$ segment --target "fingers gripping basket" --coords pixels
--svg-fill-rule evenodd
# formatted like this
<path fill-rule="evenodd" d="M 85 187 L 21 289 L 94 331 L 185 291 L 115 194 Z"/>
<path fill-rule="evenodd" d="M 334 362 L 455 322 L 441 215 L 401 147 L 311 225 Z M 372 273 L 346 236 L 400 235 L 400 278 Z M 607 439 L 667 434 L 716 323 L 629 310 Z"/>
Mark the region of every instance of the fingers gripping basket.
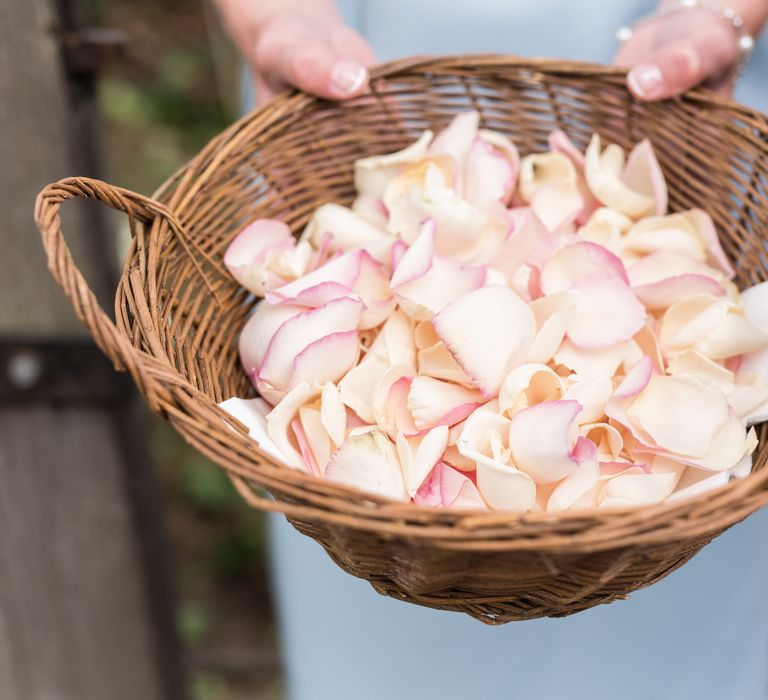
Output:
<path fill-rule="evenodd" d="M 187 441 L 226 470 L 244 498 L 256 508 L 283 512 L 299 531 L 317 540 L 343 569 L 368 581 L 382 594 L 436 608 L 463 611 L 487 623 L 565 615 L 620 598 L 669 574 L 717 535 L 768 502 L 768 430 L 762 425 L 752 476 L 681 504 L 563 517 L 436 511 L 389 501 L 285 468 L 258 450 L 240 425 L 215 405 L 226 398 L 255 394 L 238 363 L 236 339 L 254 303 L 224 270 L 221 257 L 234 235 L 257 216 L 283 219 L 298 233 L 319 203 L 352 200 L 352 163 L 357 158 L 401 149 L 427 128 L 442 128 L 457 111 L 475 108 L 487 127 L 507 133 L 525 153 L 546 149 L 546 134 L 561 127 L 583 148 L 594 130 L 625 148 L 644 137 L 652 139 L 670 187 L 672 210 L 702 206 L 714 216 L 742 287 L 768 278 L 768 123 L 762 115 L 698 92 L 661 104 L 641 104 L 629 97 L 620 71 L 587 65 L 486 56 L 411 60 L 390 64 L 375 71 L 371 95 L 338 105 L 299 94 L 286 95 L 231 126 L 174 176 L 151 199 L 96 181 L 73 177 L 47 187 L 38 198 L 36 214 L 52 272 L 100 346 L 119 368 L 130 372 L 152 410 L 166 418 Z M 133 238 L 116 294 L 114 322 L 102 311 L 74 263 L 62 236 L 59 203 L 75 197 L 95 198 L 128 215 Z"/>

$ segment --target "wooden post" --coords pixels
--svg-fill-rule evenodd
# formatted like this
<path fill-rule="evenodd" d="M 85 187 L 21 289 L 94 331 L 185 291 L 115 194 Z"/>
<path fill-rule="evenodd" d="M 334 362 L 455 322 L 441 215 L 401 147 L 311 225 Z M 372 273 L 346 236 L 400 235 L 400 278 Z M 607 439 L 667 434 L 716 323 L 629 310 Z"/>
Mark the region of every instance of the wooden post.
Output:
<path fill-rule="evenodd" d="M 135 425 L 131 406 L 87 402 L 51 404 L 32 399 L 21 404 L 0 403 L 0 698 L 7 700 L 150 700 L 182 697 L 167 588 L 162 577 L 162 553 L 148 461 L 141 444 L 142 433 L 133 430 L 127 438 L 126 424 Z M 57 31 L 60 7 L 52 0 L 5 0 L 0 5 L 0 307 L 0 337 L 83 337 L 83 330 L 47 271 L 32 215 L 35 194 L 49 181 L 73 174 L 98 175 L 95 155 L 98 129 L 91 97 L 74 94 L 65 76 Z M 97 210 L 64 205 L 64 229 L 77 260 L 96 290 L 106 291 L 111 273 L 109 231 Z"/>

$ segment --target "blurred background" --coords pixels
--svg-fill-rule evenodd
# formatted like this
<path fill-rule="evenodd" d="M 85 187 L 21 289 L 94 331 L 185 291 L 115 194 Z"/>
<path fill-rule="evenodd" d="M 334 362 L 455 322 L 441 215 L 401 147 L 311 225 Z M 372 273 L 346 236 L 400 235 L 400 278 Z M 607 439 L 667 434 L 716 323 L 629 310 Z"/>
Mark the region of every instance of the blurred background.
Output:
<path fill-rule="evenodd" d="M 246 506 L 222 471 L 187 445 L 163 420 L 152 417 L 149 445 L 159 480 L 168 534 L 172 581 L 176 597 L 176 627 L 182 644 L 190 695 L 197 700 L 237 700 L 282 698 L 279 653 L 269 591 L 263 514 Z M 109 181 L 148 195 L 239 115 L 241 107 L 241 74 L 238 59 L 211 4 L 203 0 L 81 0 L 83 16 L 92 26 L 121 28 L 126 40 L 124 51 L 106 65 L 97 82 L 97 105 L 103 120 L 105 161 Z M 120 217 L 119 222 L 127 236 L 127 222 Z"/>
<path fill-rule="evenodd" d="M 74 174 L 93 176 L 148 195 L 239 114 L 240 66 L 211 6 L 201 0 L 2 0 L 0 47 L 0 103 L 3 207 L 7 212 L 0 233 L 6 252 L 14 240 L 15 256 L 0 255 L 0 364 L 6 371 L 0 382 L 0 699 L 189 697 L 198 700 L 270 700 L 283 697 L 280 657 L 270 598 L 263 515 L 245 506 L 222 471 L 187 446 L 177 434 L 130 399 L 89 395 L 51 395 L 73 356 L 101 362 L 48 277 L 31 214 L 35 194 L 50 180 Z M 102 280 L 104 306 L 109 309 L 120 245 L 111 245 L 129 234 L 126 218 L 66 205 L 65 231 L 92 282 Z M 113 372 L 107 367 L 100 380 L 111 384 Z M 44 580 L 29 584 L 25 570 Z"/>

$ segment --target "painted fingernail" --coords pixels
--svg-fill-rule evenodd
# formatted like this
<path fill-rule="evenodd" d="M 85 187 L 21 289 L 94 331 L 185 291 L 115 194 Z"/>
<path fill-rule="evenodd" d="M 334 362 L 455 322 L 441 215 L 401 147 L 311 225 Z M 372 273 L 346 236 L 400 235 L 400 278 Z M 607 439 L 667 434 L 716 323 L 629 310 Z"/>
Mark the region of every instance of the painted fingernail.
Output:
<path fill-rule="evenodd" d="M 334 91 L 340 95 L 344 96 L 353 94 L 361 88 L 367 79 L 367 72 L 364 66 L 355 62 L 346 60 L 341 60 L 334 67 L 331 74 L 331 85 Z"/>
<path fill-rule="evenodd" d="M 628 75 L 628 82 L 633 92 L 640 97 L 653 97 L 654 94 L 662 84 L 662 73 L 658 66 L 654 65 L 641 65 L 634 68 Z"/>

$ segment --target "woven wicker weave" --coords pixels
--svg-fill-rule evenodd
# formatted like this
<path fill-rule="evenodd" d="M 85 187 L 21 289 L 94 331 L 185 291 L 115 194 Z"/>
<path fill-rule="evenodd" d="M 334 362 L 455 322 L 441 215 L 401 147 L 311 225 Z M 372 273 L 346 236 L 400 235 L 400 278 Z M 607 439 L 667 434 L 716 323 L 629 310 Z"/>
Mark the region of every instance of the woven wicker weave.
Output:
<path fill-rule="evenodd" d="M 51 271 L 104 352 L 133 377 L 152 410 L 166 418 L 188 442 L 227 471 L 245 499 L 257 508 L 285 513 L 298 530 L 317 540 L 343 569 L 372 583 L 380 593 L 430 607 L 463 611 L 487 623 L 565 615 L 620 598 L 663 577 L 685 562 L 714 537 L 768 502 L 768 425 L 759 426 L 760 443 L 751 476 L 698 498 L 673 505 L 562 517 L 437 511 L 389 501 L 282 467 L 260 451 L 215 403 L 234 395 L 245 397 L 255 394 L 239 365 L 235 342 L 253 304 L 222 267 L 222 255 L 235 234 L 256 217 L 282 218 L 298 233 L 319 203 L 352 201 L 352 162 L 359 157 L 395 151 L 415 139 L 424 128 L 441 129 L 456 112 L 473 108 L 481 113 L 484 126 L 507 133 L 524 153 L 546 149 L 546 134 L 559 126 L 582 148 L 594 130 L 625 148 L 646 136 L 652 140 L 668 181 L 672 210 L 701 206 L 715 218 L 742 287 L 768 278 L 768 120 L 760 114 L 698 91 L 666 103 L 644 104 L 631 99 L 619 70 L 575 63 L 520 60 L 496 55 L 398 61 L 374 70 L 372 94 L 338 105 L 300 94 L 285 95 L 224 131 L 150 199 L 98 181 L 75 177 L 50 185 L 39 196 L 36 213 Z M 98 200 L 128 214 L 133 240 L 116 293 L 114 322 L 103 312 L 74 263 L 62 236 L 59 203 L 79 196 Z"/>

